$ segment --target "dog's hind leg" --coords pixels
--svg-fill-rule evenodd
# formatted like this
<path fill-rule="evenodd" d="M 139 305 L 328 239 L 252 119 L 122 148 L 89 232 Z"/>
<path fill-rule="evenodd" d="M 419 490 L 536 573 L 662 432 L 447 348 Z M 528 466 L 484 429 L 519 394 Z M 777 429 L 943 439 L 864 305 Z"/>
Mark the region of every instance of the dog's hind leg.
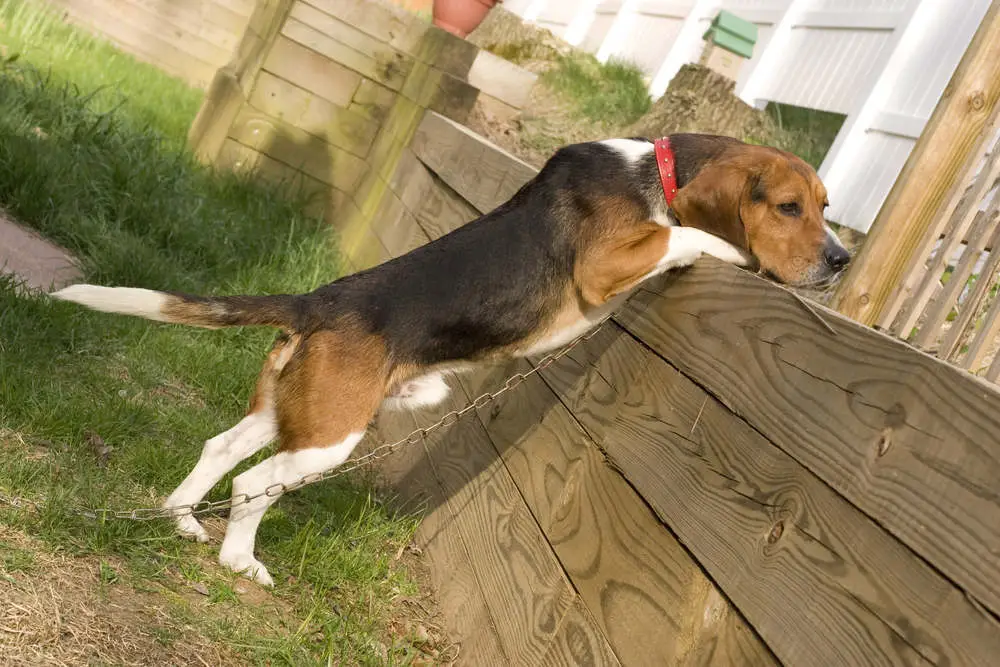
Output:
<path fill-rule="evenodd" d="M 254 555 L 256 533 L 264 513 L 285 491 L 284 487 L 336 467 L 343 463 L 363 437 L 368 423 L 385 395 L 388 372 L 387 356 L 381 339 L 363 332 L 338 330 L 317 332 L 304 339 L 278 380 L 275 392 L 281 447 L 278 453 L 239 475 L 233 481 L 233 507 L 219 556 L 220 563 L 237 572 L 241 572 L 263 585 L 272 585 L 273 581 L 266 568 Z"/>
<path fill-rule="evenodd" d="M 264 513 L 283 493 L 282 486 L 291 484 L 309 476 L 335 468 L 344 462 L 365 435 L 363 430 L 353 432 L 332 446 L 316 447 L 293 451 L 281 451 L 233 479 L 233 496 L 236 506 L 231 510 L 225 538 L 219 552 L 219 562 L 235 572 L 242 573 L 262 585 L 271 586 L 273 581 L 266 568 L 254 555 L 256 533 Z M 241 504 L 240 499 L 244 495 L 254 499 Z"/>
<path fill-rule="evenodd" d="M 198 463 L 185 479 L 163 503 L 164 508 L 192 505 L 199 502 L 220 479 L 242 461 L 270 443 L 277 436 L 277 426 L 272 410 L 250 413 L 234 427 L 206 441 Z M 208 534 L 189 509 L 173 512 L 177 528 L 181 535 L 206 543 L 209 539 Z"/>
<path fill-rule="evenodd" d="M 278 430 L 274 406 L 274 388 L 277 376 L 293 352 L 297 343 L 297 338 L 281 337 L 274 346 L 260 374 L 249 414 L 234 427 L 206 441 L 200 458 L 195 467 L 164 503 L 164 508 L 192 505 L 199 502 L 218 481 L 242 461 L 256 453 L 276 438 Z M 206 543 L 209 538 L 208 533 L 189 510 L 182 510 L 174 513 L 177 528 L 181 535 Z"/>

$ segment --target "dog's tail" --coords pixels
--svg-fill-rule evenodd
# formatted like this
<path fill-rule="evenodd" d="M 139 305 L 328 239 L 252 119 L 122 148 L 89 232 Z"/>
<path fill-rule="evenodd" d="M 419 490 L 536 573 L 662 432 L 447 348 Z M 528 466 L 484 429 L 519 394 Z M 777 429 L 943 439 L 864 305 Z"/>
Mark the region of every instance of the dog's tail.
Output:
<path fill-rule="evenodd" d="M 137 316 L 157 321 L 210 328 L 241 326 L 270 326 L 295 329 L 305 313 L 306 303 L 301 295 L 235 296 L 207 297 L 126 287 L 107 287 L 85 284 L 76 284 L 52 293 L 51 297 L 77 303 L 99 311 Z"/>

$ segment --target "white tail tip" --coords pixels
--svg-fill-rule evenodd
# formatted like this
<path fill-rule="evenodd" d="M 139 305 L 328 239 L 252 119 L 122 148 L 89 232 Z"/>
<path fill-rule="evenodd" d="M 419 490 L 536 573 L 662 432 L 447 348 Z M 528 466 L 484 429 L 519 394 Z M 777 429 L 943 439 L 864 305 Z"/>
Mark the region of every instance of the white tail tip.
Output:
<path fill-rule="evenodd" d="M 136 316 L 159 321 L 164 321 L 162 310 L 168 298 L 165 294 L 156 291 L 138 288 L 116 287 L 107 287 L 85 284 L 75 284 L 52 293 L 51 297 L 80 304 L 99 311 Z"/>

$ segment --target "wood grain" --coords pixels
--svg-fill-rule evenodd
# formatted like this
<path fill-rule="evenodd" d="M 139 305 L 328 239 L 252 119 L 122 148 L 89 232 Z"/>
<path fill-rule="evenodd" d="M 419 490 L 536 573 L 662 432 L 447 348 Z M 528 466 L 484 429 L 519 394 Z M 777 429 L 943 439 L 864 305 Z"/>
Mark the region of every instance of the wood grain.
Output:
<path fill-rule="evenodd" d="M 466 128 L 436 113 L 428 112 L 418 128 L 410 148 L 424 164 L 461 196 L 482 212 L 488 212 L 508 199 L 522 185 L 537 174 L 537 170 L 504 152 Z"/>
<path fill-rule="evenodd" d="M 1000 392 L 991 385 L 905 345 L 813 305 L 837 334 L 832 334 L 795 297 L 754 276 L 712 260 L 701 260 L 690 270 L 656 285 L 628 304 L 620 319 L 630 331 L 729 406 L 732 410 L 993 611 L 1000 611 L 1000 417 Z"/>
<path fill-rule="evenodd" d="M 378 124 L 363 116 L 328 101 L 268 72 L 261 72 L 250 95 L 249 105 L 260 112 L 286 122 L 333 145 L 348 151 L 362 158 L 368 154 L 378 129 Z"/>
<path fill-rule="evenodd" d="M 169 35 L 160 34 L 156 29 L 156 21 L 149 25 L 146 17 L 136 17 L 134 10 L 141 11 L 141 8 L 132 8 L 121 15 L 98 0 L 73 0 L 72 4 L 63 5 L 72 21 L 101 35 L 127 52 L 199 87 L 206 87 L 211 80 L 219 64 L 205 60 L 188 51 L 186 44 L 182 44 Z"/>
<path fill-rule="evenodd" d="M 440 483 L 454 520 L 447 530 L 458 530 L 466 546 L 503 649 L 511 664 L 539 664 L 559 630 L 561 620 L 570 608 L 576 596 L 553 553 L 481 424 L 474 419 L 465 419 L 429 437 L 429 453 L 434 476 Z M 462 388 L 452 379 L 453 395 L 440 409 L 422 411 L 417 417 L 421 423 L 430 423 L 446 411 L 464 406 L 469 400 Z"/>
<path fill-rule="evenodd" d="M 602 453 L 543 381 L 537 375 L 478 413 L 520 492 L 577 591 L 618 658 L 626 665 L 764 665 L 777 664 L 758 638 L 754 644 L 717 647 L 716 635 L 734 636 L 727 626 L 739 626 L 745 636 L 755 639 L 743 620 L 728 611 L 725 602 L 711 617 L 726 617 L 708 632 L 701 632 L 701 620 L 706 614 L 706 593 L 711 586 L 698 566 L 618 472 L 609 467 Z M 501 368 L 470 391 L 474 396 L 498 385 L 516 370 L 528 370 L 523 361 L 515 367 Z M 713 654 L 712 663 L 689 661 L 689 656 Z M 615 355 L 609 348 L 603 355 Z"/>
<path fill-rule="evenodd" d="M 237 115 L 228 133 L 229 138 L 268 156 L 277 161 L 299 170 L 311 177 L 345 192 L 354 192 L 367 169 L 366 163 L 360 158 L 298 128 L 245 106 Z"/>
<path fill-rule="evenodd" d="M 432 239 L 437 238 L 480 216 L 480 212 L 474 208 L 466 201 L 435 176 L 431 175 L 433 186 L 427 190 L 424 200 L 416 213 L 416 218 L 423 231 Z"/>
<path fill-rule="evenodd" d="M 667 523 L 757 629 L 784 664 L 831 665 L 926 664 L 993 665 L 1000 646 L 1000 625 L 985 610 L 792 458 L 772 444 L 705 391 L 636 341 L 630 343 L 632 357 L 646 371 L 633 383 L 603 444 L 611 460 Z"/>
<path fill-rule="evenodd" d="M 562 619 L 559 629 L 548 650 L 539 664 L 554 667 L 619 667 L 621 664 L 583 603 L 577 598 Z"/>
<path fill-rule="evenodd" d="M 360 86 L 362 78 L 359 74 L 336 62 L 284 36 L 278 36 L 273 42 L 263 64 L 264 69 L 340 107 L 347 107 Z"/>
<path fill-rule="evenodd" d="M 926 256 L 918 250 L 940 235 L 935 221 L 949 216 L 949 210 L 939 211 L 949 201 L 956 202 L 968 178 L 959 177 L 959 173 L 969 173 L 969 162 L 977 157 L 972 155 L 1000 101 L 1000 4 L 993 1 L 907 161 L 834 299 L 835 307 L 841 312 L 866 324 L 873 324 L 879 321 L 894 292 L 898 290 L 908 266 Z"/>
<path fill-rule="evenodd" d="M 295 3 L 291 14 L 282 28 L 282 34 L 299 43 L 357 72 L 366 78 L 377 82 L 393 90 L 399 90 L 413 64 L 412 57 L 406 55 L 307 5 Z"/>
<path fill-rule="evenodd" d="M 460 531 L 455 528 L 453 515 L 445 494 L 434 474 L 424 447 L 419 445 L 399 449 L 379 465 L 379 478 L 397 494 L 396 507 L 409 513 L 427 507 L 414 537 L 414 544 L 422 551 L 422 561 L 427 566 L 431 584 L 449 640 L 460 644 L 459 665 L 509 665 L 476 575 L 477 565 L 466 546 Z M 411 433 L 419 425 L 411 411 L 395 411 L 380 415 L 376 426 L 361 448 L 379 443 L 395 441 Z M 442 440 L 428 447 L 448 446 L 448 440 Z"/>

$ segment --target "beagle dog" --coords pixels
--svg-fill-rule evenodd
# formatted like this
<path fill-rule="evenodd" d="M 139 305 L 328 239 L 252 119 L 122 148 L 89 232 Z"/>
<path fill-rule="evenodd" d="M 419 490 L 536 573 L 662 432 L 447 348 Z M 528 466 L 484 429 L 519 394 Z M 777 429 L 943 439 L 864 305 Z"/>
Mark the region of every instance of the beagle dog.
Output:
<path fill-rule="evenodd" d="M 845 267 L 850 256 L 824 221 L 827 193 L 813 168 L 786 152 L 716 136 L 679 134 L 653 142 L 643 139 L 616 139 L 562 147 L 510 200 L 475 221 L 391 261 L 335 281 L 308 294 L 207 297 L 134 288 L 75 284 L 51 295 L 102 311 L 200 327 L 271 326 L 282 330 L 261 370 L 247 415 L 231 429 L 208 440 L 196 466 L 164 503 L 167 508 L 198 503 L 227 472 L 277 438 L 278 452 L 233 479 L 232 496 L 255 495 L 270 487 L 334 468 L 347 459 L 381 406 L 419 408 L 440 403 L 449 391 L 442 374 L 468 364 L 548 353 L 585 333 L 620 306 L 639 284 L 668 270 L 690 265 L 704 253 L 737 265 L 750 265 L 789 285 L 815 285 L 828 280 Z M 279 494 L 259 496 L 232 509 L 219 556 L 220 563 L 267 586 L 273 582 L 254 554 L 255 536 L 263 515 Z M 174 513 L 180 533 L 207 542 L 208 534 L 188 509 Z"/>

